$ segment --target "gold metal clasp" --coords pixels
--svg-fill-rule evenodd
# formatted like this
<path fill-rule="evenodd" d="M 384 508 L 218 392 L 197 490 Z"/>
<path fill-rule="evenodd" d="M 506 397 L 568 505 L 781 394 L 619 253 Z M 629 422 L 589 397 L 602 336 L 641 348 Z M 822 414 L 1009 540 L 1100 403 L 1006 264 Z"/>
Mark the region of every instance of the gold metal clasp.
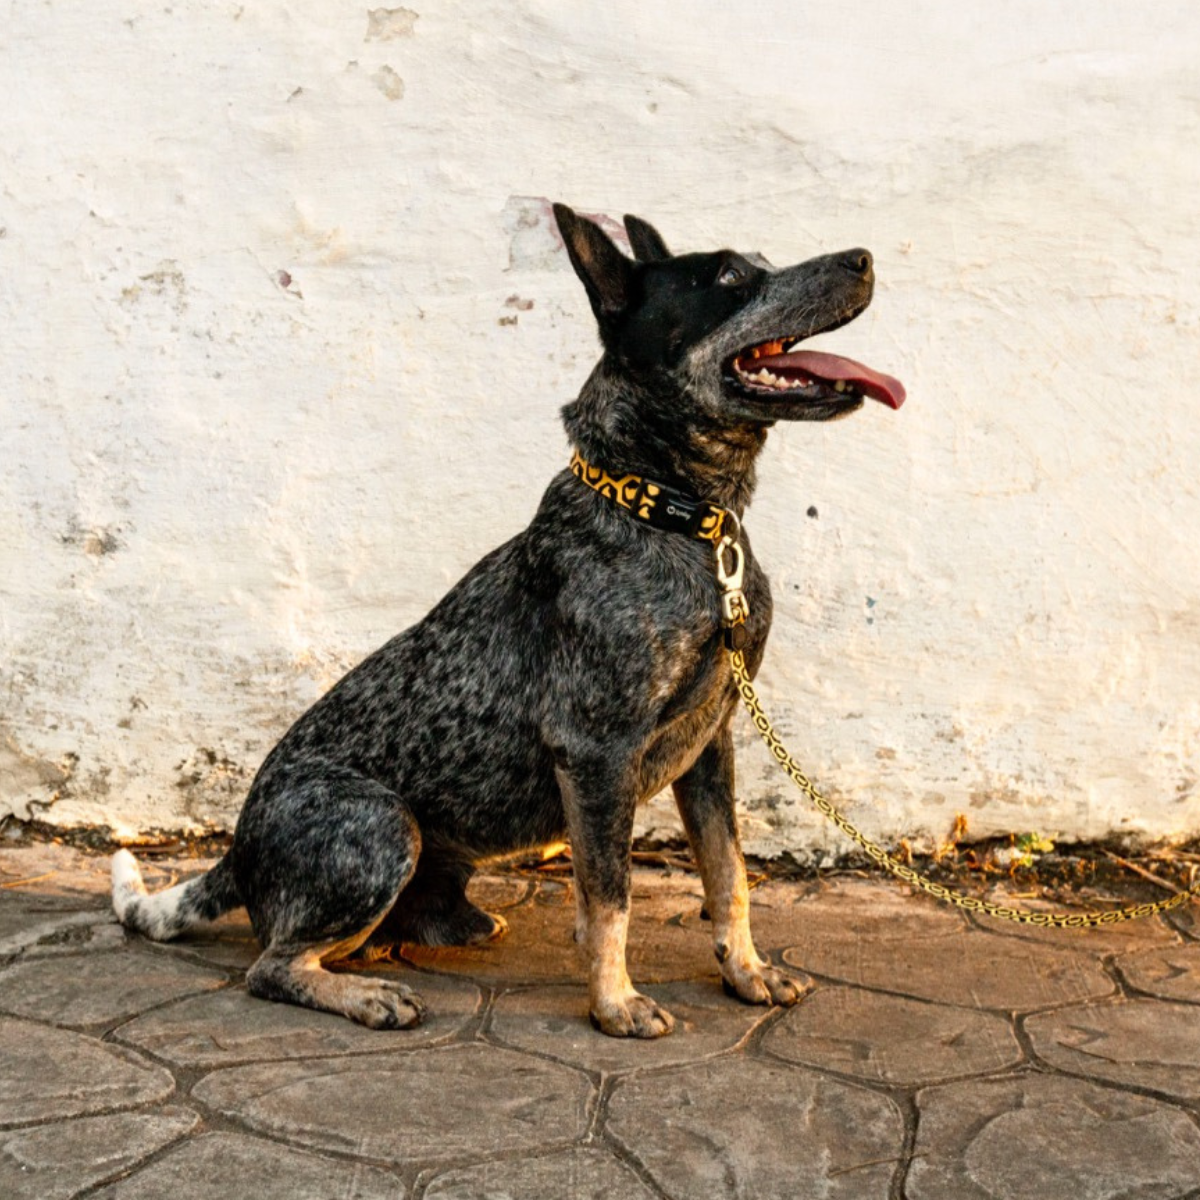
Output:
<path fill-rule="evenodd" d="M 722 623 L 728 627 L 744 623 L 749 614 L 748 602 L 742 589 L 744 579 L 745 557 L 740 544 L 727 534 L 715 545 L 716 574 L 721 590 Z"/>

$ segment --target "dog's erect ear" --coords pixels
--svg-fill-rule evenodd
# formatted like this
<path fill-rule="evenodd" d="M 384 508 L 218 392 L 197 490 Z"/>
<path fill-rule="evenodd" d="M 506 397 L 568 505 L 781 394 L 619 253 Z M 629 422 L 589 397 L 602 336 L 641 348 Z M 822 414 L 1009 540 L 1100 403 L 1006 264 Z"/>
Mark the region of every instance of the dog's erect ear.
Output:
<path fill-rule="evenodd" d="M 601 321 L 619 315 L 631 303 L 634 283 L 634 263 L 622 253 L 598 225 L 588 219 L 580 217 L 566 205 L 555 203 L 553 209 L 559 229 L 574 269 L 584 284 L 597 319 Z"/>
<path fill-rule="evenodd" d="M 663 261 L 672 257 L 662 237 L 652 225 L 637 216 L 627 214 L 624 218 L 624 224 L 636 258 L 640 261 L 646 263 Z"/>

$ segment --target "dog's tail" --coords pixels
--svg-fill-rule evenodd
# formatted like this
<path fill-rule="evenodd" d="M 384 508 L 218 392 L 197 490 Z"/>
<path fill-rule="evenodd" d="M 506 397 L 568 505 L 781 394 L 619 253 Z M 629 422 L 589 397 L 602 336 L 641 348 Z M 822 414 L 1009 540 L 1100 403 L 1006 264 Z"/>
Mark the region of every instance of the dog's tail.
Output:
<path fill-rule="evenodd" d="M 112 859 L 112 904 L 118 920 L 126 927 L 156 941 L 170 940 L 196 924 L 215 919 L 228 910 L 239 905 L 241 901 L 227 856 L 204 875 L 152 895 L 147 893 L 138 862 L 128 850 L 122 849 Z"/>

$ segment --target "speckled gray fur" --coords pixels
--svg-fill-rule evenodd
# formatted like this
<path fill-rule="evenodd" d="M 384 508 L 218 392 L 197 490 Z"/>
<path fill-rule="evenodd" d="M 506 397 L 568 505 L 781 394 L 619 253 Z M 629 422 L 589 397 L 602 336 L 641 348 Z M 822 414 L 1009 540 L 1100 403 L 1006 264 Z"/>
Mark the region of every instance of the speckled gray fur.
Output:
<path fill-rule="evenodd" d="M 487 939 L 499 926 L 468 902 L 463 891 L 477 861 L 570 836 L 578 884 L 588 904 L 628 905 L 631 831 L 636 805 L 672 783 L 694 848 L 711 838 L 736 851 L 730 718 L 736 698 L 721 634 L 711 545 L 643 524 L 563 470 L 552 479 L 529 527 L 481 560 L 424 619 L 369 656 L 299 719 L 265 760 L 251 788 L 225 861 L 184 893 L 175 911 L 155 926 L 138 914 L 150 897 L 126 904 L 125 922 L 154 936 L 172 936 L 191 923 L 243 902 L 265 951 L 248 978 L 251 990 L 269 998 L 336 1009 L 373 1025 L 411 1024 L 420 1013 L 365 1016 L 309 985 L 318 960 L 404 941 L 451 943 Z M 639 262 L 623 258 L 596 226 L 559 207 L 563 238 L 596 311 L 605 352 L 577 399 L 563 410 L 567 432 L 585 458 L 614 474 L 641 473 L 743 513 L 754 488 L 754 462 L 775 419 L 830 419 L 858 406 L 850 401 L 769 406 L 732 390 L 723 373 L 732 355 L 769 337 L 804 336 L 855 316 L 871 298 L 872 275 L 834 254 L 780 272 L 732 252 L 671 257 L 652 228 L 632 217 L 627 224 Z M 768 583 L 743 534 L 750 615 L 747 659 L 757 670 L 772 617 Z M 741 264 L 753 277 L 738 297 L 706 280 L 725 260 Z"/>

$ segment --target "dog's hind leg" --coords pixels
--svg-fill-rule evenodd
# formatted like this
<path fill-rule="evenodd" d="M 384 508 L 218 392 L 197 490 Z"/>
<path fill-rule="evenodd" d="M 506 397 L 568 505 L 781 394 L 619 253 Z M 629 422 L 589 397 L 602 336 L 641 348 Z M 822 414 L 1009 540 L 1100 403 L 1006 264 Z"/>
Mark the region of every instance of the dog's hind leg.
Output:
<path fill-rule="evenodd" d="M 784 974 L 759 956 L 752 939 L 749 920 L 749 894 L 744 862 L 738 838 L 734 800 L 734 756 L 728 722 L 705 748 L 691 768 L 673 784 L 676 800 L 703 882 L 712 931 L 714 950 L 726 990 L 748 1003 L 790 1006 L 798 1002 L 813 986 L 811 979 L 800 973 Z"/>
<path fill-rule="evenodd" d="M 426 1011 L 420 998 L 409 987 L 391 980 L 328 972 L 325 963 L 346 957 L 365 942 L 411 878 L 420 852 L 420 832 L 409 810 L 392 791 L 345 768 L 310 762 L 303 772 L 276 771 L 262 783 L 244 810 L 230 854 L 254 929 L 265 950 L 246 975 L 247 990 L 257 997 L 338 1013 L 372 1028 L 405 1028 L 418 1023 Z"/>

